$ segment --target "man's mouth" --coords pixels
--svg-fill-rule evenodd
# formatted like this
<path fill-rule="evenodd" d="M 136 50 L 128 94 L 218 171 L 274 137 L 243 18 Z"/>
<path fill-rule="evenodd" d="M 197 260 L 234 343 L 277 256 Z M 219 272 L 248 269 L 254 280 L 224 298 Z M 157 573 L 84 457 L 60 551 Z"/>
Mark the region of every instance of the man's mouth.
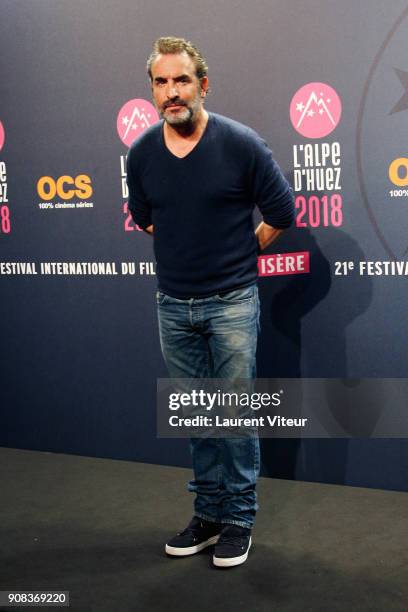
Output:
<path fill-rule="evenodd" d="M 186 105 L 178 104 L 173 104 L 169 105 L 166 105 L 165 110 L 170 109 L 177 109 L 182 108 Z"/>

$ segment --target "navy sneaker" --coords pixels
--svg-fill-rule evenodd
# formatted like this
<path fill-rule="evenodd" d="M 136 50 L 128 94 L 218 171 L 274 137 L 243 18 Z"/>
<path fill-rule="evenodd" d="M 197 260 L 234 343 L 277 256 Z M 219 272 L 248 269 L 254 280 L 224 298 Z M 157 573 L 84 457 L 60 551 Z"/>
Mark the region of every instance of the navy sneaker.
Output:
<path fill-rule="evenodd" d="M 204 520 L 198 517 L 194 516 L 185 530 L 179 533 L 168 542 L 165 547 L 165 551 L 168 555 L 177 556 L 185 556 L 192 555 L 199 552 L 205 548 L 216 543 L 223 528 L 221 524 Z"/>
<path fill-rule="evenodd" d="M 245 562 L 252 542 L 251 535 L 251 529 L 242 527 L 235 525 L 228 525 L 223 528 L 215 548 L 213 560 L 214 565 L 220 567 L 229 567 L 239 565 Z"/>

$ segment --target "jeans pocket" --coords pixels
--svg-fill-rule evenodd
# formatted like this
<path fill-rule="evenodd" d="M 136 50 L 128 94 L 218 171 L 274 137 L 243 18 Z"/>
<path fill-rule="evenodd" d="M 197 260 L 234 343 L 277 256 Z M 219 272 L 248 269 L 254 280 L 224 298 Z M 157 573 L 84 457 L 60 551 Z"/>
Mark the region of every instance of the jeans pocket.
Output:
<path fill-rule="evenodd" d="M 257 290 L 256 286 L 251 285 L 251 286 L 221 294 L 218 294 L 215 296 L 218 301 L 225 304 L 237 304 L 253 300 Z"/>
<path fill-rule="evenodd" d="M 157 305 L 161 306 L 160 305 L 164 304 L 165 301 L 167 296 L 162 292 L 161 291 L 157 291 L 156 294 L 156 301 Z"/>

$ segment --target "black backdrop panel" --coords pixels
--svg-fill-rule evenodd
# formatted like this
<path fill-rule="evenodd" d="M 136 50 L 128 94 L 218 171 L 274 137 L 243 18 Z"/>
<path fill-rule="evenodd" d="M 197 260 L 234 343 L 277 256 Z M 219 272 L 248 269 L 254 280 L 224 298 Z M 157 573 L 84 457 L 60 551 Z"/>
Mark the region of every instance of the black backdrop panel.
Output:
<path fill-rule="evenodd" d="M 130 130 L 137 134 L 155 120 L 144 66 L 154 38 L 163 35 L 183 36 L 195 42 L 207 57 L 212 92 L 206 107 L 250 125 L 267 140 L 296 191 L 297 223 L 261 261 L 262 334 L 259 345 L 259 377 L 407 377 L 406 281 L 407 173 L 408 67 L 405 48 L 408 26 L 408 11 L 403 0 L 385 4 L 377 0 L 335 2 L 283 0 L 175 2 L 121 0 L 117 1 L 1 0 L 0 127 L 1 445 L 177 465 L 189 465 L 188 447 L 184 440 L 157 440 L 155 428 L 155 380 L 166 375 L 160 352 L 155 311 L 155 275 L 151 240 L 131 223 L 127 212 L 123 170 Z M 264 473 L 274 476 L 407 490 L 408 451 L 405 440 L 263 440 Z M 294 274 L 288 274 L 286 253 L 306 253 L 309 267 L 305 272 L 298 257 Z M 122 264 L 134 264 L 134 274 L 124 274 Z M 62 264 L 84 263 L 83 267 L 64 269 Z M 280 260 L 284 274 L 274 274 Z"/>

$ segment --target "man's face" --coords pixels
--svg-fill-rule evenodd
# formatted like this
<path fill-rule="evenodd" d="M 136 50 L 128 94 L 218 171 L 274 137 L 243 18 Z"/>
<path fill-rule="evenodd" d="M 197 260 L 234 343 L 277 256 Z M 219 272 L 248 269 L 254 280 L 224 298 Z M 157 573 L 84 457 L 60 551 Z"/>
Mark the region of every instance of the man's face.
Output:
<path fill-rule="evenodd" d="M 154 102 L 162 118 L 170 125 L 186 125 L 195 121 L 202 108 L 203 93 L 207 88 L 207 77 L 203 77 L 201 85 L 197 77 L 193 60 L 186 52 L 178 54 L 160 54 L 151 66 L 152 78 L 152 92 Z"/>

